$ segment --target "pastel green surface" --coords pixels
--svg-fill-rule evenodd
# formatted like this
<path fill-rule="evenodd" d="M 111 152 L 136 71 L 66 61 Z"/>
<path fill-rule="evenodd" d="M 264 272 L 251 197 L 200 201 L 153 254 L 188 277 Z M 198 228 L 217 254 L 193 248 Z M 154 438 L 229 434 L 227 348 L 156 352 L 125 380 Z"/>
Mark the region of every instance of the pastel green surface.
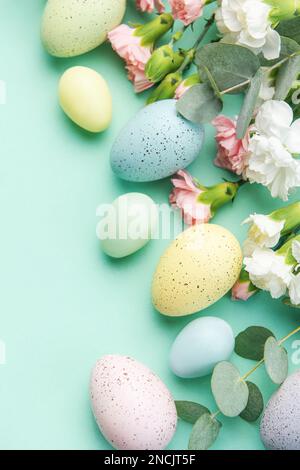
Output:
<path fill-rule="evenodd" d="M 97 206 L 130 191 L 144 192 L 160 203 L 167 203 L 170 187 L 169 181 L 145 184 L 131 184 L 117 179 L 111 172 L 109 158 L 111 144 L 121 128 L 145 102 L 146 96 L 135 97 L 131 84 L 127 82 L 123 64 L 107 45 L 77 59 L 55 59 L 47 55 L 41 46 L 39 32 L 44 0 L 0 0 L 0 23 L 3 40 L 0 44 L 0 79 L 7 83 L 7 105 L 0 105 L 0 148 L 1 254 L 0 339 L 6 343 L 6 365 L 0 365 L 0 449 L 110 449 L 99 432 L 90 411 L 88 388 L 90 370 L 98 358 L 109 353 L 130 355 L 147 365 L 161 377 L 176 398 L 198 401 L 215 411 L 215 406 L 209 388 L 209 378 L 186 381 L 175 377 L 168 367 L 169 350 L 178 332 L 196 316 L 180 319 L 165 318 L 153 311 L 150 294 L 152 275 L 168 241 L 153 241 L 144 249 L 127 259 L 113 261 L 102 254 L 95 234 Z M 114 117 L 111 129 L 100 135 L 91 135 L 79 129 L 62 113 L 57 101 L 57 85 L 59 77 L 68 67 L 76 65 L 93 67 L 108 81 L 113 95 Z M 283 306 L 279 301 L 271 301 L 268 295 L 262 294 L 245 303 L 232 303 L 228 296 L 202 314 L 222 317 L 232 325 L 235 334 L 252 324 L 265 325 L 281 338 L 299 324 L 299 311 Z M 267 191 L 256 186 L 245 186 L 233 204 L 221 210 L 214 221 L 230 229 L 242 242 L 247 229 L 239 224 L 252 212 L 268 212 L 284 204 L 272 199 Z M 232 420 L 221 417 L 223 427 L 214 449 L 262 449 L 257 424 L 248 424 L 239 419 Z M 207 141 L 201 156 L 191 167 L 191 171 L 205 184 L 212 184 L 229 175 L 211 165 L 215 151 L 212 128 L 207 125 Z M 187 447 L 190 425 L 181 422 L 170 449 L 183 449 Z M 252 378 L 261 386 L 266 400 L 274 390 L 262 368 Z M 240 97 L 230 97 L 226 102 L 226 113 L 233 115 L 239 111 Z M 234 357 L 234 361 L 245 373 L 253 363 Z M 141 18 L 131 6 L 126 14 L 128 19 Z M 286 347 L 292 355 L 291 340 Z M 291 364 L 291 371 L 300 366 Z"/>

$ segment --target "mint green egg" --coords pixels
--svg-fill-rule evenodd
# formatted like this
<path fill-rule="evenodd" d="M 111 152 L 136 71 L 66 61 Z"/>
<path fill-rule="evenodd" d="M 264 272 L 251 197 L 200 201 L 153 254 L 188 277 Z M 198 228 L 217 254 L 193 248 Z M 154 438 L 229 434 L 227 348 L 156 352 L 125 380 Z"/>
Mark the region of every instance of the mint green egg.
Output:
<path fill-rule="evenodd" d="M 123 258 L 136 252 L 145 246 L 151 239 L 155 237 L 158 220 L 158 211 L 157 207 L 152 199 L 144 194 L 140 193 L 129 193 L 123 195 L 118 198 L 110 205 L 105 206 L 99 215 L 101 218 L 97 228 L 97 235 L 101 242 L 101 246 L 104 253 L 113 258 Z"/>
<path fill-rule="evenodd" d="M 125 13 L 126 5 L 126 0 L 48 0 L 44 12 L 42 20 L 41 35 L 42 41 L 47 51 L 52 55 L 58 57 L 71 57 L 80 55 L 89 51 L 97 47 L 106 40 L 108 32 L 120 24 Z"/>

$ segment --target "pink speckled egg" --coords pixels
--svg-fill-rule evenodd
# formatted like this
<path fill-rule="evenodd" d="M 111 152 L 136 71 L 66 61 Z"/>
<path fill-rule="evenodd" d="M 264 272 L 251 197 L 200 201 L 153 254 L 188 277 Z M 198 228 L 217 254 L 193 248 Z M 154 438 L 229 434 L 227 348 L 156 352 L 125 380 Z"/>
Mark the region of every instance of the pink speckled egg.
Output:
<path fill-rule="evenodd" d="M 114 448 L 121 450 L 163 450 L 170 442 L 176 430 L 177 418 L 175 403 L 169 391 L 160 379 L 144 365 L 131 358 L 117 355 L 108 355 L 98 360 L 92 372 L 90 386 L 91 403 L 94 415 L 101 432 Z"/>

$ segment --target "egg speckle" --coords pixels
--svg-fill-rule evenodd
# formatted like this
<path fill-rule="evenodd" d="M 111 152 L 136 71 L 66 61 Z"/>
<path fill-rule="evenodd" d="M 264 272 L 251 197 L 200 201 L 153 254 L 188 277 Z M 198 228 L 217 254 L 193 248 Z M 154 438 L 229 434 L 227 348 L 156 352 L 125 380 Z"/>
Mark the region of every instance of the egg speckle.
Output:
<path fill-rule="evenodd" d="M 271 398 L 266 408 L 261 424 L 261 437 L 265 447 L 269 450 L 300 450 L 300 371 L 289 376 L 277 392 Z"/>
<path fill-rule="evenodd" d="M 90 387 L 90 394 L 93 412 L 100 429 L 107 440 L 118 450 L 163 450 L 170 442 L 175 432 L 177 423 L 177 415 L 174 401 L 169 391 L 159 378 L 146 367 L 132 358 L 116 355 L 110 355 L 104 357 L 97 362 L 92 372 Z"/>
<path fill-rule="evenodd" d="M 49 53 L 54 56 L 61 57 L 70 57 L 79 55 L 87 52 L 97 47 L 105 41 L 107 37 L 107 33 L 120 24 L 124 15 L 126 6 L 126 0 L 48 0 L 43 16 L 41 30 L 42 42 Z"/>
<path fill-rule="evenodd" d="M 160 313 L 170 316 L 182 316 L 192 314 L 202 310 L 219 300 L 232 288 L 240 273 L 242 265 L 242 253 L 240 245 L 235 236 L 223 227 L 211 224 L 200 224 L 190 228 L 181 234 L 170 246 L 161 258 L 154 276 L 152 288 L 152 297 L 154 306 Z"/>
<path fill-rule="evenodd" d="M 117 176 L 128 181 L 145 182 L 158 180 L 173 175 L 177 171 L 186 167 L 198 157 L 202 147 L 204 138 L 204 126 L 193 124 L 186 120 L 176 112 L 176 100 L 165 100 L 151 104 L 140 110 L 137 114 L 125 127 L 116 139 L 111 151 L 111 165 L 114 172 Z"/>
<path fill-rule="evenodd" d="M 220 318 L 212 317 L 202 317 L 191 322 L 179 333 L 172 346 L 170 354 L 170 366 L 173 372 L 178 376 L 182 378 L 191 378 L 204 377 L 212 372 L 217 363 L 228 360 L 232 354 L 234 349 L 234 335 L 232 329 L 229 324 Z"/>

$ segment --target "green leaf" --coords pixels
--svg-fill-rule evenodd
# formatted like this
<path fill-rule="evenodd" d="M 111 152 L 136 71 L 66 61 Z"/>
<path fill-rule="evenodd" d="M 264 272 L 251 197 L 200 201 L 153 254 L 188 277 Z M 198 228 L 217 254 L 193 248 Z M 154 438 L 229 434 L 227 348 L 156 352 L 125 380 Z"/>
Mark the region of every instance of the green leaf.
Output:
<path fill-rule="evenodd" d="M 239 139 L 243 139 L 248 129 L 253 116 L 261 87 L 263 78 L 263 73 L 262 69 L 259 69 L 256 74 L 253 78 L 245 98 L 241 112 L 238 119 L 237 126 L 237 136 Z"/>
<path fill-rule="evenodd" d="M 290 38 L 294 40 L 298 43 L 300 43 L 300 17 L 298 16 L 294 18 L 293 19 L 281 21 L 279 25 L 276 30 L 282 36 L 284 36 Z"/>
<path fill-rule="evenodd" d="M 274 337 L 270 337 L 267 341 L 265 345 L 265 352 L 264 357 L 266 370 L 269 376 L 274 383 L 280 385 L 284 382 L 288 375 L 288 355 L 286 351 L 277 341 Z"/>
<path fill-rule="evenodd" d="M 272 60 L 266 60 L 262 54 L 259 55 L 260 62 L 262 67 L 270 67 L 275 65 L 282 61 L 284 59 L 292 56 L 292 55 L 300 50 L 300 45 L 295 41 L 294 40 L 287 37 L 282 37 L 281 40 L 281 49 L 279 58 Z"/>
<path fill-rule="evenodd" d="M 207 412 L 198 419 L 193 428 L 190 436 L 188 449 L 193 451 L 200 450 L 207 450 L 213 445 L 217 438 L 219 434 L 221 427 L 221 423 L 214 418 Z"/>
<path fill-rule="evenodd" d="M 225 416 L 232 417 L 237 417 L 244 411 L 248 403 L 249 393 L 248 387 L 245 381 L 243 381 L 237 368 L 229 362 L 221 362 L 214 369 L 211 382 L 212 390 L 215 400 L 220 410 Z"/>
<path fill-rule="evenodd" d="M 195 424 L 198 419 L 204 414 L 208 413 L 209 415 L 210 411 L 207 408 L 197 403 L 188 401 L 175 401 L 176 408 L 178 417 L 185 421 L 189 422 L 190 423 Z"/>
<path fill-rule="evenodd" d="M 294 81 L 297 80 L 298 76 L 300 73 L 300 55 L 297 55 L 287 60 L 287 62 L 282 65 L 279 70 L 276 82 L 276 86 L 275 95 L 274 99 L 279 100 L 285 100 L 288 95 L 290 90 L 292 87 Z"/>
<path fill-rule="evenodd" d="M 262 413 L 264 408 L 264 402 L 262 394 L 260 390 L 257 385 L 247 380 L 247 384 L 249 392 L 249 396 L 247 406 L 244 411 L 239 416 L 244 420 L 248 422 L 254 422 L 258 420 Z"/>
<path fill-rule="evenodd" d="M 201 78 L 205 80 L 209 80 L 207 76 L 203 71 L 203 67 L 207 68 L 214 79 L 219 90 L 224 91 L 241 84 L 252 79 L 260 67 L 260 62 L 258 57 L 250 50 L 242 46 L 226 44 L 218 42 L 206 45 L 198 50 L 196 56 L 196 62 L 200 70 Z M 241 88 L 237 92 L 241 92 Z"/>
<path fill-rule="evenodd" d="M 190 88 L 180 99 L 177 103 L 177 110 L 182 116 L 188 120 L 198 124 L 210 122 L 222 111 L 223 105 L 222 100 L 217 97 L 209 84 L 197 84 Z"/>
<path fill-rule="evenodd" d="M 235 352 L 240 356 L 246 359 L 257 361 L 263 360 L 264 355 L 264 350 L 265 344 L 268 338 L 275 335 L 271 331 L 263 327 L 257 326 L 253 326 L 248 328 L 242 332 L 236 337 L 235 344 Z"/>

